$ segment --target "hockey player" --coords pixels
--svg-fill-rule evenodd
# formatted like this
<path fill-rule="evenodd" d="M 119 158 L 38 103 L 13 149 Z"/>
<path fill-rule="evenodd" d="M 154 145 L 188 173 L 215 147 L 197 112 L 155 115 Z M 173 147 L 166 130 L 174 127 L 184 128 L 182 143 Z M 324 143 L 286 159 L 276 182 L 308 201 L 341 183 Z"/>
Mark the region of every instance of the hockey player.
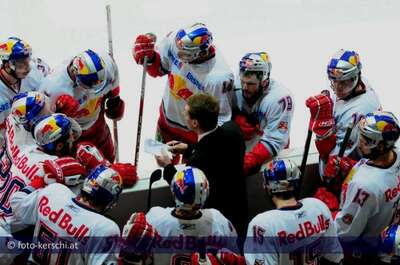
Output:
<path fill-rule="evenodd" d="M 6 121 L 7 126 L 5 143 L 1 151 L 0 175 L 2 182 L 0 192 L 0 226 L 1 236 L 11 236 L 11 232 L 15 238 L 26 241 L 31 235 L 32 231 L 24 224 L 19 223 L 15 221 L 12 209 L 10 205 L 10 196 L 36 179 L 45 177 L 45 182 L 48 183 L 58 182 L 74 186 L 78 183 L 80 176 L 85 173 L 84 167 L 71 157 L 59 158 L 56 156 L 47 154 L 38 148 L 31 136 L 25 130 L 31 126 L 31 122 L 37 117 L 48 112 L 48 103 L 44 95 L 37 92 L 18 93 L 12 107 L 12 112 L 8 117 Z M 57 131 L 51 135 L 54 137 L 61 131 Z M 11 256 L 16 256 L 20 252 L 13 252 Z M 4 261 L 4 256 L 0 255 L 1 260 Z M 63 114 L 57 114 L 64 116 L 61 118 L 67 119 Z M 70 121 L 64 121 L 64 125 Z M 57 144 L 61 144 L 60 140 Z"/>
<path fill-rule="evenodd" d="M 48 67 L 40 58 L 32 58 L 31 53 L 31 48 L 29 44 L 18 38 L 14 37 L 11 37 L 0 43 L 0 58 L 2 62 L 0 69 L 0 135 L 4 135 L 5 124 L 5 120 L 10 112 L 13 97 L 20 92 L 34 91 L 38 89 L 42 81 L 49 71 Z"/>
<path fill-rule="evenodd" d="M 160 238 L 156 241 L 152 256 L 153 264 L 196 264 L 191 262 L 191 253 L 205 249 L 205 251 L 217 251 L 224 247 L 233 251 L 237 251 L 236 239 L 237 235 L 235 230 L 231 223 L 218 210 L 212 209 L 201 209 L 209 193 L 209 185 L 207 179 L 202 171 L 196 168 L 190 167 L 186 167 L 176 173 L 171 183 L 170 187 L 175 200 L 175 208 L 152 207 L 146 215 L 147 222 L 151 225 L 152 228 L 158 231 Z"/>
<path fill-rule="evenodd" d="M 202 93 L 208 93 L 219 99 L 220 105 L 219 125 L 231 119 L 231 110 L 226 92 L 231 89 L 233 80 L 233 74 L 221 55 L 216 49 L 212 42 L 213 38 L 211 33 L 205 25 L 201 23 L 195 23 L 192 26 L 169 33 L 155 51 L 155 39 L 153 35 L 149 34 L 137 36 L 133 49 L 133 56 L 136 63 L 143 64 L 144 56 L 148 58 L 147 72 L 154 77 L 168 75 L 168 80 L 160 108 L 160 115 L 157 126 L 157 138 L 163 142 L 166 143 L 172 140 L 178 140 L 190 144 L 197 142 L 197 135 L 191 131 L 186 123 L 183 115 L 184 107 L 188 98 L 193 94 Z"/>
<path fill-rule="evenodd" d="M 355 125 L 363 117 L 368 113 L 381 109 L 381 105 L 375 92 L 368 83 L 361 75 L 361 67 L 362 67 L 358 53 L 354 51 L 344 50 L 342 49 L 333 55 L 328 64 L 327 69 L 327 73 L 336 99 L 332 100 L 327 92 L 307 98 L 306 105 L 310 110 L 311 116 L 309 126 L 316 135 L 315 143 L 320 155 L 320 174 L 324 180 L 329 180 L 336 177 L 338 173 L 337 167 L 339 160 L 336 156 L 339 152 L 347 127 Z M 345 155 L 355 160 L 359 160 L 360 156 L 357 151 L 358 135 L 355 129 L 350 136 L 348 143 L 346 143 Z"/>
<path fill-rule="evenodd" d="M 240 127 L 245 139 L 248 151 L 245 156 L 244 163 L 244 168 L 245 174 L 254 173 L 260 169 L 261 165 L 275 157 L 281 150 L 289 145 L 289 139 L 290 129 L 294 108 L 294 104 L 290 91 L 280 83 L 270 77 L 271 65 L 268 54 L 264 52 L 248 53 L 240 60 L 239 67 L 240 88 L 235 89 L 235 94 L 233 98 L 233 119 Z"/>
<path fill-rule="evenodd" d="M 12 176 L 10 172 L 11 168 L 15 174 L 18 169 L 18 165 L 22 165 L 27 164 L 27 168 L 31 168 L 30 174 L 39 167 L 33 165 L 35 164 L 36 160 L 31 164 L 26 162 L 28 158 L 24 159 L 22 155 L 22 151 L 35 149 L 37 147 L 34 139 L 30 131 L 33 123 L 36 119 L 42 115 L 50 114 L 49 101 L 43 94 L 35 91 L 18 93 L 14 98 L 14 101 L 11 108 L 11 113 L 6 120 L 6 128 L 4 141 L 0 151 L 0 174 L 4 181 L 2 190 L 0 188 L 0 211 L 1 215 L 7 214 L 8 210 L 4 207 L 8 204 L 8 193 L 15 188 L 12 184 L 18 183 L 19 178 L 15 179 Z M 20 185 L 26 184 L 30 181 L 26 174 L 19 175 L 23 180 Z M 25 169 L 25 173 L 27 173 L 27 169 Z M 31 156 L 29 159 L 33 159 Z M 15 165 L 13 169 L 13 164 Z"/>
<path fill-rule="evenodd" d="M 13 219 L 13 210 L 10 206 L 9 199 L 12 194 L 23 188 L 36 178 L 42 177 L 46 183 L 51 183 L 58 182 L 66 185 L 73 186 L 77 185 L 82 177 L 86 173 L 85 169 L 78 161 L 71 157 L 66 156 L 69 152 L 71 144 L 80 132 L 79 125 L 71 119 L 62 114 L 53 114 L 44 117 L 34 127 L 34 138 L 39 147 L 34 144 L 21 146 L 14 143 L 14 138 L 10 137 L 9 142 L 10 145 L 11 157 L 7 151 L 2 156 L 1 171 L 1 175 L 3 183 L 0 192 L 0 215 L 9 223 L 8 219 Z M 2 226 L 8 231 L 15 232 L 23 228 L 17 226 L 11 227 Z M 57 156 L 63 156 L 61 159 Z"/>
<path fill-rule="evenodd" d="M 400 156 L 397 150 L 394 146 L 400 134 L 400 130 L 398 122 L 395 116 L 389 112 L 375 112 L 366 115 L 358 124 L 359 138 L 358 148 L 363 157 L 352 169 L 344 181 L 345 186 L 342 190 L 340 206 L 340 210 L 337 214 L 335 220 L 338 235 L 343 241 L 351 242 L 351 251 L 349 257 L 345 257 L 348 264 L 371 264 L 370 261 L 376 257 L 377 238 L 383 229 L 390 224 L 393 223 L 393 219 L 398 212 L 396 212 L 397 205 L 400 198 L 398 190 L 400 186 Z M 357 245 L 352 241 L 357 240 Z"/>
<path fill-rule="evenodd" d="M 88 175 L 78 196 L 71 192 L 66 186 L 56 183 L 41 189 L 42 184 L 38 181 L 31 184 L 13 195 L 11 199 L 11 205 L 14 210 L 15 218 L 18 222 L 35 225 L 34 243 L 45 245 L 51 243 L 64 243 L 59 250 L 49 247 L 45 250 L 38 248 L 32 251 L 29 260 L 34 264 L 117 264 L 117 244 L 120 232 L 117 224 L 103 215 L 108 210 L 116 203 L 122 190 L 122 178 L 116 171 L 103 165 L 99 165 Z"/>
<path fill-rule="evenodd" d="M 104 119 L 104 113 L 109 118 L 115 120 L 120 120 L 124 112 L 124 102 L 119 95 L 119 79 L 117 66 L 113 60 L 108 54 L 100 55 L 91 50 L 87 50 L 60 65 L 52 74 L 47 77 L 39 89 L 50 97 L 52 101 L 56 106 L 56 112 L 60 112 L 76 119 L 83 130 L 79 142 L 88 141 L 94 144 L 106 157 L 112 163 L 115 158 L 115 152 L 109 128 Z"/>
<path fill-rule="evenodd" d="M 270 196 L 277 209 L 268 211 L 257 215 L 249 224 L 246 242 L 244 251 L 247 264 L 252 265 L 266 264 L 271 265 L 320 264 L 338 264 L 343 257 L 341 246 L 337 238 L 334 223 L 329 210 L 323 202 L 314 198 L 306 198 L 298 201 L 294 198 L 298 187 L 300 172 L 292 160 L 275 160 L 268 163 L 264 173 L 265 189 Z"/>

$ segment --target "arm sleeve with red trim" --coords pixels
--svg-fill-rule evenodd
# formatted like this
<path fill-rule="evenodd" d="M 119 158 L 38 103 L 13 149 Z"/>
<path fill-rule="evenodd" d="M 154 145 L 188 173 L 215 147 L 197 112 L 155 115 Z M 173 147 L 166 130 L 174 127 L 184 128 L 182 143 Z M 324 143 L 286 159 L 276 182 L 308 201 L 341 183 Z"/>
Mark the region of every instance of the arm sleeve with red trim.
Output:
<path fill-rule="evenodd" d="M 364 230 L 370 217 L 376 215 L 379 210 L 379 198 L 373 192 L 360 182 L 350 181 L 347 190 L 345 190 L 345 201 L 341 202 L 342 206 L 335 219 L 335 223 L 338 236 L 344 239 L 346 238 L 354 238 L 359 236 Z"/>
<path fill-rule="evenodd" d="M 155 51 L 155 56 L 148 63 L 147 68 L 147 72 L 150 76 L 155 77 L 159 77 L 169 73 L 171 64 L 170 58 L 169 54 L 173 48 L 173 45 L 175 45 L 175 41 L 173 36 L 175 36 L 174 32 L 169 32 L 166 37 L 160 42 Z"/>
<path fill-rule="evenodd" d="M 244 171 L 245 175 L 248 175 L 256 172 L 260 169 L 261 165 L 268 161 L 268 160 L 272 159 L 272 155 L 270 150 L 266 147 L 264 143 L 260 142 L 258 142 L 251 151 L 246 153 L 244 159 Z"/>
<path fill-rule="evenodd" d="M 161 59 L 160 55 L 156 50 L 154 58 L 151 62 L 148 62 L 147 67 L 147 72 L 150 76 L 155 77 L 160 77 L 166 74 L 167 72 L 162 67 L 161 63 Z"/>

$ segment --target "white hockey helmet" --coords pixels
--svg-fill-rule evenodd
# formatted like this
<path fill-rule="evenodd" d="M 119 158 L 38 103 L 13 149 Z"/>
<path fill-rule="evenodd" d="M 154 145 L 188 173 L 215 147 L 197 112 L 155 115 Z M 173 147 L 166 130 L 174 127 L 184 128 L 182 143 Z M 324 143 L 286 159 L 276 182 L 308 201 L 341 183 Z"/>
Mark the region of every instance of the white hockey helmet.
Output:
<path fill-rule="evenodd" d="M 46 96 L 40 92 L 34 91 L 24 92 L 19 93 L 13 98 L 13 102 L 11 108 L 11 114 L 15 121 L 19 124 L 25 124 L 29 122 L 34 122 L 38 118 L 38 114 L 41 112 L 45 105 L 46 101 Z"/>
<path fill-rule="evenodd" d="M 208 29 L 205 24 L 201 23 L 196 23 L 188 27 L 178 30 L 175 39 L 176 46 L 178 50 L 178 57 L 184 62 L 191 62 L 199 58 L 203 54 L 207 54 L 209 49 L 212 45 L 213 38 L 211 33 Z"/>
<path fill-rule="evenodd" d="M 68 117 L 64 114 L 58 113 L 53 114 L 44 116 L 37 120 L 32 129 L 33 135 L 35 140 L 38 145 L 42 147 L 45 151 L 51 153 L 55 151 L 57 141 L 64 137 L 68 137 L 67 141 L 74 141 L 80 137 L 82 131 L 80 125 L 72 118 Z"/>
<path fill-rule="evenodd" d="M 300 171 L 296 164 L 292 160 L 286 159 L 281 159 L 277 160 L 274 160 L 267 163 L 266 167 L 263 172 L 264 180 L 264 186 L 270 194 L 275 194 L 288 192 L 292 192 L 297 190 L 299 186 L 300 176 Z"/>
<path fill-rule="evenodd" d="M 3 61 L 14 61 L 29 58 L 31 57 L 32 51 L 31 46 L 26 42 L 18 38 L 14 37 L 11 37 L 7 39 L 7 40 L 0 43 L 0 59 Z"/>
<path fill-rule="evenodd" d="M 362 67 L 358 53 L 352 51 L 340 49 L 331 58 L 327 66 L 327 71 L 328 77 L 331 83 L 332 88 L 339 98 L 344 98 L 351 94 L 358 84 L 360 80 L 360 74 Z"/>
<path fill-rule="evenodd" d="M 248 53 L 244 56 L 242 58 L 239 63 L 239 67 L 240 73 L 251 72 L 258 73 L 262 73 L 261 76 L 262 76 L 261 81 L 267 80 L 269 78 L 272 66 L 269 55 L 265 52 L 258 52 L 254 53 Z"/>
<path fill-rule="evenodd" d="M 176 208 L 188 211 L 194 211 L 202 208 L 209 194 L 209 184 L 207 179 L 204 173 L 200 169 L 188 166 L 183 169 L 176 172 L 170 185 L 171 190 L 175 198 Z"/>
<path fill-rule="evenodd" d="M 348 80 L 357 76 L 361 72 L 362 66 L 359 56 L 357 52 L 341 49 L 335 53 L 331 58 L 328 64 L 327 68 L 327 72 L 329 79 L 341 81 Z"/>
<path fill-rule="evenodd" d="M 123 188 L 123 184 L 121 175 L 115 170 L 103 164 L 98 166 L 92 170 L 84 181 L 82 188 L 82 191 L 86 193 L 93 201 L 97 206 L 103 206 L 105 211 L 111 208 L 117 201 L 121 193 Z"/>
<path fill-rule="evenodd" d="M 383 143 L 385 147 L 389 149 L 393 147 L 398 139 L 400 134 L 400 130 L 398 121 L 394 114 L 390 112 L 381 111 L 377 111 L 372 113 L 368 113 L 364 118 L 359 121 L 358 126 L 360 133 L 368 142 L 368 147 L 373 148 L 377 147 L 379 143 Z"/>
<path fill-rule="evenodd" d="M 89 49 L 83 52 L 77 56 L 73 59 L 72 66 L 76 75 L 76 81 L 79 86 L 94 92 L 96 94 L 100 93 L 104 90 L 106 86 L 107 80 L 106 66 L 104 61 L 98 54 L 93 51 Z"/>

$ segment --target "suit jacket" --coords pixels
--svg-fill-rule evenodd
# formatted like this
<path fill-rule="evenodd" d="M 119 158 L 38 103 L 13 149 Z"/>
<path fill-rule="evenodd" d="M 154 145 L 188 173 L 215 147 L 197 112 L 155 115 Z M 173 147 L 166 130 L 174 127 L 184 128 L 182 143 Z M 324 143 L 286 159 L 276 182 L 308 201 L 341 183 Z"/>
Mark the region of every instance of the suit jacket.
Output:
<path fill-rule="evenodd" d="M 239 127 L 233 122 L 229 121 L 209 134 L 203 137 L 199 142 L 192 146 L 189 146 L 184 156 L 187 161 L 186 165 L 196 167 L 202 170 L 209 181 L 210 187 L 210 194 L 205 204 L 205 208 L 214 208 L 220 211 L 230 220 L 241 235 L 246 232 L 246 228 L 248 219 L 247 206 L 246 181 L 243 172 L 243 167 L 245 151 L 245 143 Z M 176 170 L 172 165 L 168 165 L 164 171 L 164 178 L 170 183 Z"/>

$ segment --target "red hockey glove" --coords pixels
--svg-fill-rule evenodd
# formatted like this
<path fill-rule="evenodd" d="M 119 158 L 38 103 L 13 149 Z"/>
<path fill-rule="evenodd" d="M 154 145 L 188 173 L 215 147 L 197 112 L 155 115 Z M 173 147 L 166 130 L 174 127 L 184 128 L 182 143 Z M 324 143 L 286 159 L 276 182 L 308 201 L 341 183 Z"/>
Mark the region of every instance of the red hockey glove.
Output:
<path fill-rule="evenodd" d="M 332 155 L 334 156 L 329 156 L 329 158 L 326 166 L 324 170 L 324 177 L 326 180 L 330 180 L 339 177 L 341 181 L 342 180 L 347 176 L 352 168 L 352 167 L 358 162 L 347 157 L 344 157 L 340 158 L 336 155 Z"/>
<path fill-rule="evenodd" d="M 255 137 L 256 134 L 260 135 L 261 134 L 262 136 L 262 132 L 260 129 L 259 124 L 255 125 L 250 125 L 252 124 L 248 123 L 247 119 L 244 115 L 240 115 L 240 114 L 236 116 L 234 120 L 236 124 L 238 124 L 242 132 L 243 136 L 246 141 L 249 140 L 250 140 Z"/>
<path fill-rule="evenodd" d="M 195 265 L 205 264 L 214 265 L 244 265 L 246 264 L 245 259 L 244 257 L 229 251 L 222 251 L 224 252 L 219 252 L 215 255 L 211 254 L 212 253 L 207 253 L 205 257 L 206 259 L 205 261 L 201 261 L 200 254 L 198 253 L 192 253 L 191 259 L 192 263 L 190 264 Z"/>
<path fill-rule="evenodd" d="M 105 112 L 106 116 L 110 119 L 118 121 L 122 119 L 124 113 L 125 105 L 124 101 L 118 96 L 114 97 L 112 97 L 107 99 L 106 103 L 106 107 Z"/>
<path fill-rule="evenodd" d="M 334 194 L 326 189 L 325 187 L 320 187 L 316 192 L 314 195 L 314 198 L 316 198 L 320 200 L 326 204 L 329 209 L 332 213 L 339 210 L 339 204 L 338 200 Z"/>
<path fill-rule="evenodd" d="M 28 185 L 35 189 L 39 189 L 45 187 L 46 185 L 45 181 L 44 181 L 43 177 L 39 176 L 35 176 Z"/>
<path fill-rule="evenodd" d="M 86 174 L 85 168 L 75 159 L 71 157 L 64 157 L 62 158 L 58 158 L 54 160 L 46 160 L 43 162 L 44 178 L 45 183 L 49 184 L 57 182 L 63 184 L 71 186 L 76 185 L 80 183 L 79 181 L 82 175 Z"/>
<path fill-rule="evenodd" d="M 207 253 L 205 256 L 205 260 L 202 260 L 199 253 L 195 252 L 196 253 L 192 253 L 191 258 L 191 265 L 223 265 L 223 263 L 220 263 L 216 256 L 210 253 Z"/>
<path fill-rule="evenodd" d="M 315 144 L 320 156 L 320 157 L 323 161 L 327 161 L 329 155 L 331 151 L 335 148 L 336 144 L 336 134 L 334 133 L 329 136 L 325 138 L 322 138 L 318 139 L 318 136 L 316 140 L 315 139 Z"/>
<path fill-rule="evenodd" d="M 89 171 L 94 168 L 101 164 L 105 165 L 110 166 L 110 162 L 106 159 L 100 150 L 90 142 L 82 142 L 77 145 L 76 158 L 86 169 L 88 171 Z"/>
<path fill-rule="evenodd" d="M 139 255 L 144 255 L 149 254 L 157 239 L 160 237 L 157 231 L 146 220 L 145 214 L 142 212 L 138 212 L 132 214 L 127 222 L 124 227 L 122 232 L 123 246 L 120 253 L 120 257 L 124 258 L 128 256 Z"/>
<path fill-rule="evenodd" d="M 66 94 L 62 94 L 64 95 L 59 96 L 56 102 L 56 112 L 59 113 L 63 113 L 68 116 L 71 117 L 75 117 L 79 108 L 79 103 L 75 98 L 70 95 Z"/>
<path fill-rule="evenodd" d="M 244 172 L 245 176 L 254 173 L 260 169 L 261 165 L 262 165 L 271 159 L 272 159 L 272 156 L 269 151 L 265 146 L 263 143 L 260 142 L 255 145 L 251 151 L 246 153 L 244 159 Z"/>
<path fill-rule="evenodd" d="M 138 180 L 137 172 L 136 170 L 136 166 L 135 166 L 130 163 L 115 163 L 110 167 L 112 168 L 118 172 L 121 175 L 123 182 L 124 187 L 131 187 L 135 185 Z"/>
<path fill-rule="evenodd" d="M 227 251 L 221 251 L 216 254 L 217 259 L 223 264 L 228 265 L 246 265 L 245 259 L 244 257 L 233 252 Z"/>
<path fill-rule="evenodd" d="M 310 110 L 311 116 L 309 125 L 312 130 L 318 138 L 323 138 L 327 137 L 332 134 L 334 128 L 335 122 L 333 116 L 333 101 L 328 95 L 320 94 L 315 96 L 309 97 L 306 101 L 306 105 Z"/>
<path fill-rule="evenodd" d="M 137 64 L 143 64 L 144 58 L 146 55 L 149 61 L 149 62 L 153 61 L 155 54 L 156 56 L 155 45 L 155 38 L 150 34 L 146 34 L 144 35 L 140 35 L 136 38 L 133 49 L 132 50 L 133 57 Z"/>

